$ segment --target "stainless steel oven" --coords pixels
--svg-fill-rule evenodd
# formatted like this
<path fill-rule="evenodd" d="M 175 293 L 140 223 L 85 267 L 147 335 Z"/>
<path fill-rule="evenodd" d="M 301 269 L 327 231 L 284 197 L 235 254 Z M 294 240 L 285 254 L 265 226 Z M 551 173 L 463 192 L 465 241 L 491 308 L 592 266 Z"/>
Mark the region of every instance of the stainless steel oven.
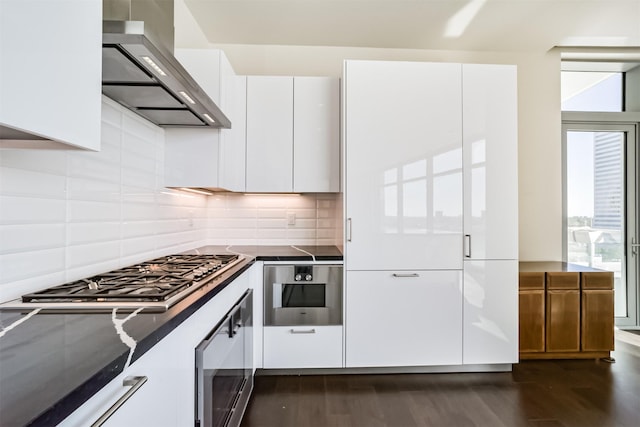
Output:
<path fill-rule="evenodd" d="M 253 387 L 253 373 L 252 290 L 248 290 L 239 301 L 196 348 L 196 384 L 195 421 L 195 427 L 224 427 L 239 426 Z"/>
<path fill-rule="evenodd" d="M 337 325 L 342 324 L 342 309 L 343 265 L 315 264 L 295 264 L 287 265 L 264 265 L 264 326 L 326 325 Z"/>

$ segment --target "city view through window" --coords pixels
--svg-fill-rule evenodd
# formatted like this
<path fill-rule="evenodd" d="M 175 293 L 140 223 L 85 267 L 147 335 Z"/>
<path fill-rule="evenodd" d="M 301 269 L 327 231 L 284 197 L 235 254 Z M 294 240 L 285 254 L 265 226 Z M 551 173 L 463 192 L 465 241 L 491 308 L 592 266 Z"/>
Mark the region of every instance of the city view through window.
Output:
<path fill-rule="evenodd" d="M 566 193 L 567 251 L 566 258 L 568 262 L 615 272 L 615 316 L 626 316 L 625 237 L 625 133 L 620 131 L 568 131 L 566 135 Z M 563 110 L 584 111 L 622 111 L 622 78 L 620 73 L 573 73 L 574 80 L 563 72 Z"/>

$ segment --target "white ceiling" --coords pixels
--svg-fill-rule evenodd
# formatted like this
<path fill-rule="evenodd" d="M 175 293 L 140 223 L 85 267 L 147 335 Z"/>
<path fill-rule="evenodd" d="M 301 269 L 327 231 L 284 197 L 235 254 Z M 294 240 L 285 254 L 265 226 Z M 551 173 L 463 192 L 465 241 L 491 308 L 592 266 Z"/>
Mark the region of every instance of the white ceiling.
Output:
<path fill-rule="evenodd" d="M 556 46 L 640 47 L 640 0 L 183 0 L 211 44 L 257 44 L 368 47 L 453 50 L 509 51 L 546 51 Z"/>

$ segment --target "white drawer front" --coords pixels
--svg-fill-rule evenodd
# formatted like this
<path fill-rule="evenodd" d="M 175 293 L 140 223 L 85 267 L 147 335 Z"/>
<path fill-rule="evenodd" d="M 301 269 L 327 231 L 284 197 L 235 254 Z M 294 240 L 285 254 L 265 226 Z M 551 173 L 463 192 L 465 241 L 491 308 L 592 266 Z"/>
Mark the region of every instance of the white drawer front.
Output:
<path fill-rule="evenodd" d="M 264 369 L 315 368 L 339 368 L 343 366 L 342 359 L 342 326 L 286 326 L 282 327 L 264 327 Z"/>

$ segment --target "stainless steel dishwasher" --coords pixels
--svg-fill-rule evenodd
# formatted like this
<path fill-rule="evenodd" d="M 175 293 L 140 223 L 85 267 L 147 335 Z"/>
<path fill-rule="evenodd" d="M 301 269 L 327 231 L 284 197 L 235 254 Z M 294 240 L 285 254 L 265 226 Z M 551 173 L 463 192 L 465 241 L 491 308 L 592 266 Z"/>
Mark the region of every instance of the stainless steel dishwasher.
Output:
<path fill-rule="evenodd" d="M 253 327 L 252 307 L 253 290 L 249 289 L 244 295 L 196 348 L 196 377 L 195 427 L 234 427 L 239 426 L 253 387 Z"/>

